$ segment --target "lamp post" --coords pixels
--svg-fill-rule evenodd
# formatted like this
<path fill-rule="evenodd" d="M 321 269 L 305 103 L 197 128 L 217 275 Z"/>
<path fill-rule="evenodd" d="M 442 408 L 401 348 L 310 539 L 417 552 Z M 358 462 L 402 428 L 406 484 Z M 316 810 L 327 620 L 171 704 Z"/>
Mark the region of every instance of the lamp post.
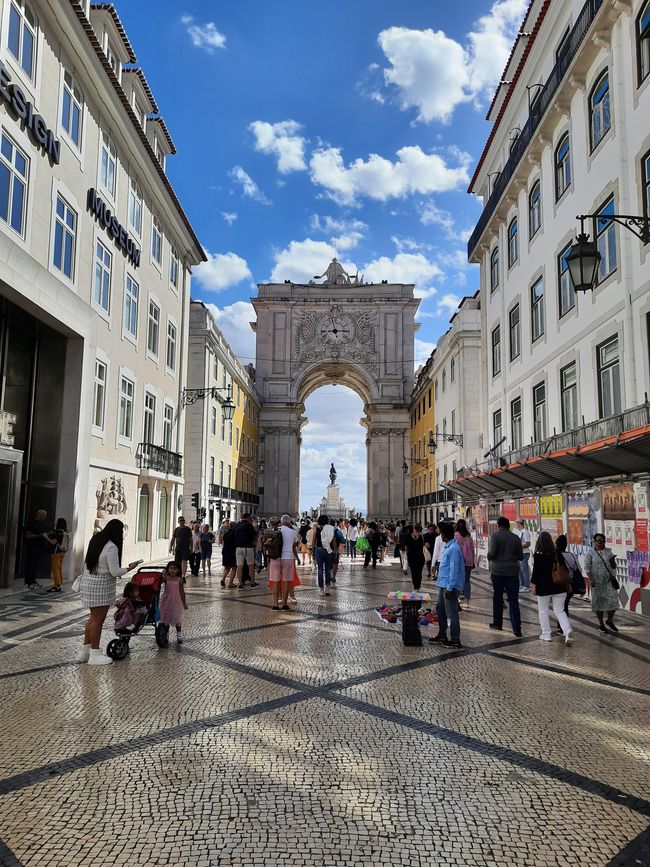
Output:
<path fill-rule="evenodd" d="M 212 387 L 193 389 L 185 388 L 182 393 L 179 410 L 189 405 L 193 405 L 200 400 L 211 398 L 218 400 L 221 405 L 224 419 L 230 422 L 234 416 L 235 408 L 232 398 L 232 384 L 224 388 L 214 386 Z M 220 392 L 226 392 L 226 398 L 221 397 Z"/>
<path fill-rule="evenodd" d="M 451 442 L 459 446 L 463 446 L 463 434 L 435 434 L 431 431 L 429 432 L 428 447 L 430 454 L 434 454 L 437 448 L 437 440 L 441 440 L 444 442 Z"/>
<path fill-rule="evenodd" d="M 593 235 L 596 239 L 599 224 L 617 223 L 630 230 L 645 244 L 650 243 L 650 217 L 645 216 L 606 214 L 608 215 L 590 214 L 575 217 L 580 221 L 580 231 L 566 259 L 570 279 L 575 292 L 585 292 L 592 291 L 596 284 L 599 265 L 602 257 L 595 240 L 590 240 L 589 236 L 584 230 L 584 222 L 590 218 L 593 222 Z"/>

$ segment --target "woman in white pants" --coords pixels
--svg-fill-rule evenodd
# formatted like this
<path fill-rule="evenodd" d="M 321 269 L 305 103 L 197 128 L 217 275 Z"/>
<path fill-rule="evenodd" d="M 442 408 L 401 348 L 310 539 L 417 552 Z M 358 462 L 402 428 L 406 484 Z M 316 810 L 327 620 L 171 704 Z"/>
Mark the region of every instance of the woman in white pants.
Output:
<path fill-rule="evenodd" d="M 567 594 L 567 585 L 558 583 L 553 579 L 558 577 L 553 574 L 557 563 L 563 571 L 566 567 L 561 553 L 557 552 L 550 533 L 543 531 L 538 537 L 533 558 L 533 567 L 531 579 L 531 588 L 537 597 L 539 622 L 542 630 L 539 640 L 548 641 L 552 640 L 549 612 L 550 604 L 562 630 L 566 644 L 571 644 L 573 640 L 573 633 L 570 621 L 564 609 L 564 605 Z"/>

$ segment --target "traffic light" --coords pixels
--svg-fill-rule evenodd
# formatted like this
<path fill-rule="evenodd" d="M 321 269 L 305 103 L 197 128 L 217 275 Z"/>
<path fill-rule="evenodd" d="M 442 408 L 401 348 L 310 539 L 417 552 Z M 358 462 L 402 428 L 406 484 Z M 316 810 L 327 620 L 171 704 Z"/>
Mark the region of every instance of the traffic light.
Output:
<path fill-rule="evenodd" d="M 199 506 L 200 499 L 200 495 L 199 492 L 196 492 L 192 494 L 191 500 L 191 504 L 193 508 L 198 510 Z"/>

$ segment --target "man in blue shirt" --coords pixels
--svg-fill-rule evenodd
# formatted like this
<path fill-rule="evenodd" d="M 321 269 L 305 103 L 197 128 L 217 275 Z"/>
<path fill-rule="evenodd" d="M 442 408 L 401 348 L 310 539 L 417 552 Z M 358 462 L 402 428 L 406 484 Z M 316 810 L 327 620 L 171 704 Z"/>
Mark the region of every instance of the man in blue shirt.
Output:
<path fill-rule="evenodd" d="M 445 545 L 439 566 L 438 577 L 439 594 L 436 609 L 438 620 L 439 631 L 437 635 L 429 640 L 432 644 L 440 642 L 446 647 L 461 648 L 460 635 L 460 626 L 458 606 L 458 594 L 464 589 L 465 571 L 465 563 L 462 551 L 459 544 L 454 540 L 454 526 L 449 523 L 442 523 L 440 527 L 441 537 Z M 447 626 L 449 620 L 450 640 L 447 639 Z"/>

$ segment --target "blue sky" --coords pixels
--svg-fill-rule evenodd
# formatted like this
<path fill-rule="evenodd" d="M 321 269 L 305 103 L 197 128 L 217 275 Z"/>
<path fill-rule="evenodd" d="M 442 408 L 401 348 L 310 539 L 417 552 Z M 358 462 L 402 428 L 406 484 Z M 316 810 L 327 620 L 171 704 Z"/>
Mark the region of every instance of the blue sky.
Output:
<path fill-rule="evenodd" d="M 421 299 L 416 363 L 426 360 L 462 296 L 477 290 L 478 272 L 466 263 L 466 240 L 481 210 L 478 202 L 465 191 L 490 129 L 484 115 L 526 8 L 526 0 L 468 0 L 461 4 L 413 0 L 334 0 L 320 3 L 288 0 L 217 3 L 204 0 L 117 3 L 118 10 L 179 151 L 168 159 L 168 173 L 210 259 L 194 273 L 192 296 L 211 304 L 223 330 L 244 362 L 254 361 L 254 336 L 249 326 L 257 282 L 307 279 L 324 271 L 335 249 L 340 259 L 366 275 L 366 280 L 413 282 Z M 347 389 L 330 386 L 309 398 L 306 411 L 313 423 L 304 429 L 301 509 L 317 503 L 324 492 L 330 460 L 336 460 L 342 492 L 349 503 L 365 510 L 365 431 L 357 424 L 364 412 L 360 399 Z"/>

